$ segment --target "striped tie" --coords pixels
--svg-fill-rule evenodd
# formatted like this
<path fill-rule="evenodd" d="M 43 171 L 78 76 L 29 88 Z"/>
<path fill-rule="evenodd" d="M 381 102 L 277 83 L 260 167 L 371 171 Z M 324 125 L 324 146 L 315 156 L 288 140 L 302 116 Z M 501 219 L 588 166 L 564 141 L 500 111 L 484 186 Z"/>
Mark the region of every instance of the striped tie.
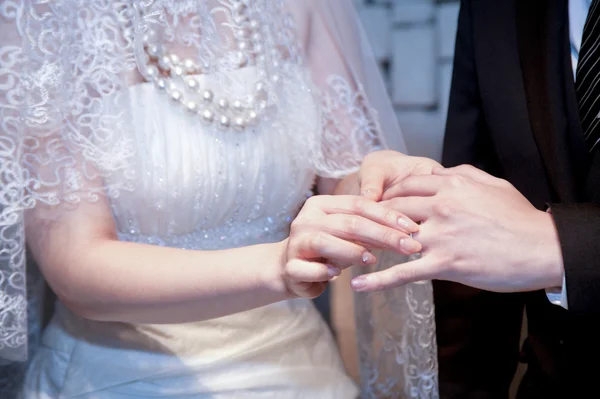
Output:
<path fill-rule="evenodd" d="M 588 149 L 592 152 L 600 146 L 600 43 L 600 0 L 594 0 L 591 5 L 584 28 L 576 73 L 576 89 L 583 132 Z"/>

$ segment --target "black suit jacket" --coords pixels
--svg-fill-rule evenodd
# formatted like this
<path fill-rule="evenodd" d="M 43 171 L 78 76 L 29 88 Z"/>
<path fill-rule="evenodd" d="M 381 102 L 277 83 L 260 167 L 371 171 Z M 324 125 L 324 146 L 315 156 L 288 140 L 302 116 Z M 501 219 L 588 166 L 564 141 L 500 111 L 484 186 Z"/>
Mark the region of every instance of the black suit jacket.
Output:
<path fill-rule="evenodd" d="M 565 265 L 569 312 L 549 303 L 544 292 L 516 294 L 498 294 L 472 289 L 454 283 L 435 281 L 434 288 L 440 368 L 440 389 L 442 398 L 506 398 L 519 359 L 528 363 L 528 374 L 522 385 L 521 398 L 575 397 L 574 388 L 600 396 L 600 357 L 600 349 L 600 150 L 592 156 L 586 150 L 581 129 L 570 56 L 568 0 L 463 0 L 459 18 L 452 84 L 443 155 L 444 166 L 471 164 L 509 181 L 541 210 L 550 206 L 556 223 Z M 519 343 L 521 321 L 524 307 L 527 311 L 529 335 L 523 349 Z M 584 366 L 589 359 L 594 364 Z"/>

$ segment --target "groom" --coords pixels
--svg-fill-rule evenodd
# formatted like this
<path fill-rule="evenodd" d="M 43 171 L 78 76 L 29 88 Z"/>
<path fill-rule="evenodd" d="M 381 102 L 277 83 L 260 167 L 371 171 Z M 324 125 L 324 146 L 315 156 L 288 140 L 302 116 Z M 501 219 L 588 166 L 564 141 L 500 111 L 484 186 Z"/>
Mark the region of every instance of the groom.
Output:
<path fill-rule="evenodd" d="M 435 279 L 434 290 L 440 370 L 440 393 L 442 398 L 506 398 L 518 361 L 527 363 L 527 373 L 519 388 L 519 398 L 588 398 L 600 396 L 600 118 L 600 0 L 463 0 L 459 19 L 453 77 L 443 157 L 444 170 L 431 161 L 390 152 L 376 153 L 365 159 L 361 172 L 363 194 L 389 204 L 423 224 L 415 237 L 424 245 L 421 259 L 353 280 L 354 290 L 365 291 L 384 289 L 423 279 Z M 525 344 L 518 348 L 523 308 L 527 312 L 528 332 Z"/>

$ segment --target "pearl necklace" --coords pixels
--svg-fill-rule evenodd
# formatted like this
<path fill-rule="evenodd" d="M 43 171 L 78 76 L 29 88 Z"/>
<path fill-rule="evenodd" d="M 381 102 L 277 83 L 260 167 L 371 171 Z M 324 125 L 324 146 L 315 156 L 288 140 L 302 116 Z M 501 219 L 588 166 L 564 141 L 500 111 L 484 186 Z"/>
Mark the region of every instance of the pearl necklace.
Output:
<path fill-rule="evenodd" d="M 205 126 L 213 125 L 215 121 L 218 127 L 224 130 L 232 129 L 240 132 L 257 124 L 268 108 L 270 83 L 262 80 L 257 80 L 254 84 L 253 92 L 238 98 L 228 98 L 216 95 L 210 90 L 202 86 L 201 81 L 195 75 L 208 72 L 208 66 L 198 64 L 191 59 L 181 60 L 177 54 L 166 52 L 157 42 L 157 32 L 149 28 L 143 36 L 143 46 L 146 61 L 144 79 L 154 83 L 155 88 L 169 96 L 176 103 L 187 109 L 192 114 L 198 116 Z M 233 19 L 235 23 L 234 34 L 238 50 L 239 68 L 247 65 L 246 59 L 251 55 L 260 62 L 264 61 L 262 38 L 260 32 L 260 23 L 248 17 L 246 0 L 231 0 L 231 8 Z M 279 83 L 280 79 L 279 75 L 275 74 L 271 76 L 271 84 Z M 151 5 L 145 6 L 141 3 L 135 3 L 139 12 Z"/>

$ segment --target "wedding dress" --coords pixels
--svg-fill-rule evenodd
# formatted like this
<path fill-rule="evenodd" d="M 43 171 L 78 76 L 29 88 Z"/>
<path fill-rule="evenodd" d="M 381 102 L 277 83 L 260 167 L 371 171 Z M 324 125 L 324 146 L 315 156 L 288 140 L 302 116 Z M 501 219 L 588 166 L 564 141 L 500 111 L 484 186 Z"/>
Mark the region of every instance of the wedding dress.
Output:
<path fill-rule="evenodd" d="M 192 397 L 353 398 L 357 391 L 345 373 L 327 326 L 309 300 L 292 300 L 212 320 L 181 325 L 134 325 L 86 321 L 74 315 L 61 306 L 45 333 L 29 371 L 26 398 L 84 397 L 99 398 L 152 397 Z M 304 83 L 300 80 L 285 82 L 300 114 L 282 113 L 269 129 L 257 134 L 223 134 L 200 128 L 196 122 L 154 89 L 150 82 L 129 88 L 127 104 L 116 104 L 131 110 L 135 152 L 139 155 L 139 189 L 113 200 L 112 204 L 122 240 L 198 250 L 216 250 L 279 241 L 286 237 L 290 222 L 311 189 L 315 176 L 311 170 L 300 168 L 295 164 L 291 136 L 281 131 L 301 135 L 302 129 L 316 129 L 318 116 L 311 94 L 298 89 Z M 229 76 L 241 84 L 252 81 L 253 70 L 249 68 Z"/>
<path fill-rule="evenodd" d="M 27 356 L 26 338 L 29 333 L 28 369 L 22 396 L 30 399 L 158 397 L 181 398 L 355 398 L 360 390 L 346 374 L 330 331 L 309 299 L 290 300 L 212 320 L 183 324 L 147 325 L 90 321 L 74 314 L 59 302 L 40 339 L 39 302 L 30 278 L 28 310 L 25 314 L 25 270 L 23 212 L 39 203 L 76 207 L 78 202 L 108 198 L 119 240 L 194 250 L 217 250 L 285 240 L 291 223 L 319 177 L 340 178 L 355 171 L 365 153 L 388 146 L 380 132 L 389 131 L 400 148 L 402 139 L 375 68 L 353 13 L 343 1 L 203 0 L 171 1 L 127 1 L 82 0 L 40 1 L 0 1 L 4 38 L 0 53 L 3 93 L 0 180 L 7 187 L 0 198 L 0 231 L 5 239 L 0 246 L 0 294 L 0 355 L 17 362 Z M 429 283 L 420 283 L 392 293 L 356 297 L 362 365 L 361 391 L 365 397 L 437 397 L 433 311 Z M 14 384 L 5 383 L 6 393 L 15 394 Z M 311 54 L 311 46 L 323 49 Z"/>

